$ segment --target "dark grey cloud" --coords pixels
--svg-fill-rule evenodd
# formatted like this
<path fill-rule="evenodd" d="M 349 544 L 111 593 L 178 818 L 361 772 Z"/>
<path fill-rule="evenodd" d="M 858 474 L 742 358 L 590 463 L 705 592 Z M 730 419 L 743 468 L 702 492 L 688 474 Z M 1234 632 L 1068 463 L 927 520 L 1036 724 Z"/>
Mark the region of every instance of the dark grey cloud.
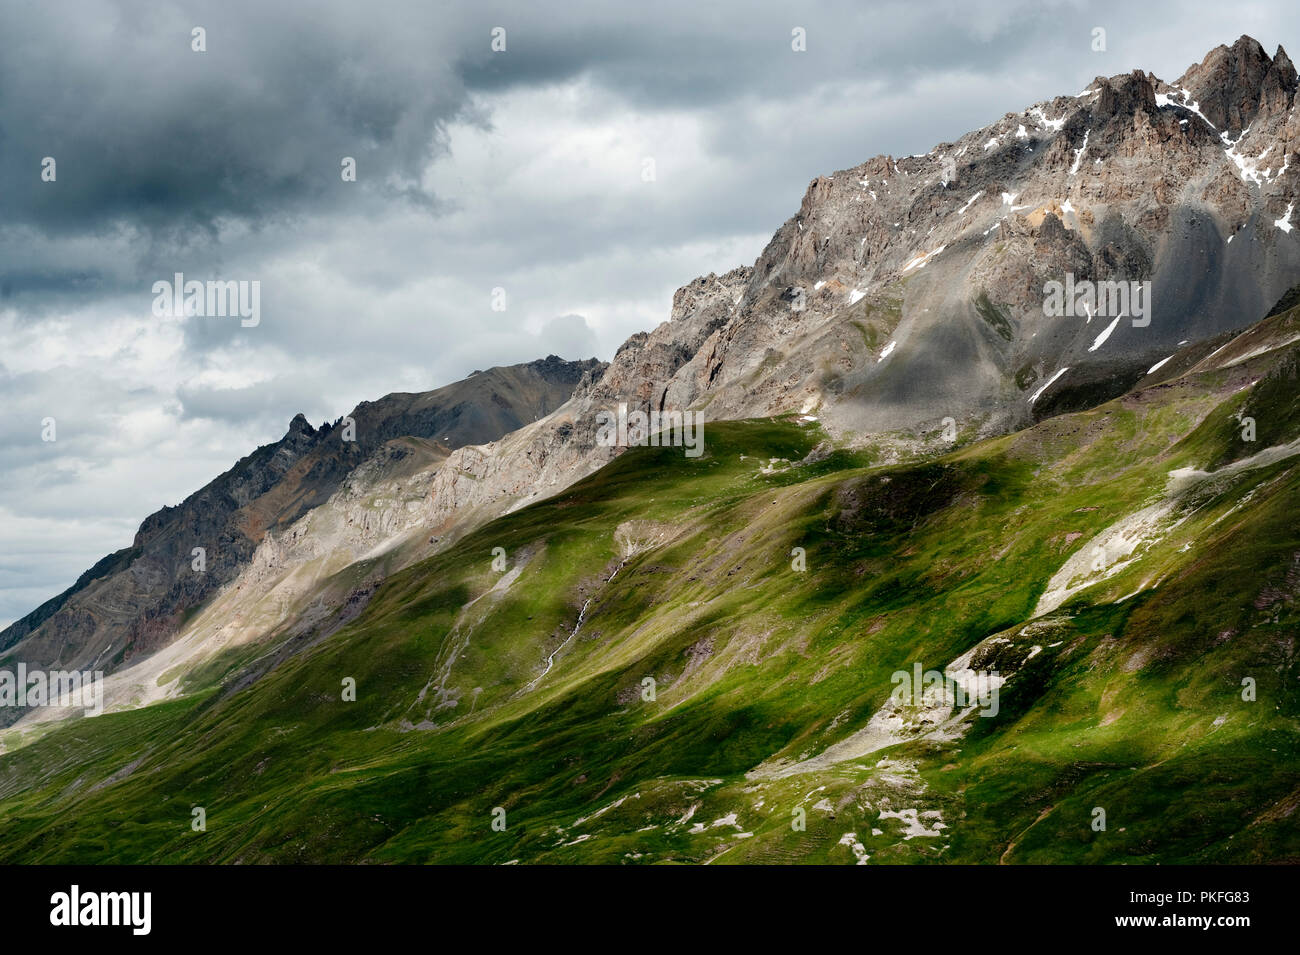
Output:
<path fill-rule="evenodd" d="M 0 34 L 23 41 L 7 43 L 0 66 L 0 174 L 8 186 L 0 195 L 0 213 L 7 223 L 37 224 L 43 232 L 81 232 L 127 220 L 173 240 L 197 229 L 215 239 L 220 218 L 263 219 L 308 204 L 332 203 L 351 195 L 340 187 L 340 157 L 353 155 L 367 175 L 361 180 L 409 197 L 444 123 L 465 105 L 465 90 L 436 47 L 431 51 L 418 38 L 433 19 L 416 4 L 407 12 L 421 24 L 412 30 L 385 30 L 363 4 L 338 3 L 315 11 L 266 3 L 157 3 L 123 0 L 116 3 L 6 6 L 0 9 Z M 58 160 L 58 185 L 40 181 L 41 160 L 48 155 Z M 192 50 L 191 30 L 206 30 L 206 53 Z"/>

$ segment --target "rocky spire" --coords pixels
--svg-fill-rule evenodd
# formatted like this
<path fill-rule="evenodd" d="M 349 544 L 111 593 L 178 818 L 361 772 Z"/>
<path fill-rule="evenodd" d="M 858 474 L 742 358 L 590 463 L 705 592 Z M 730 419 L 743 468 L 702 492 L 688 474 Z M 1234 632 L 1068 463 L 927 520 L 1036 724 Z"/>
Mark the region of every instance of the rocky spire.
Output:
<path fill-rule="evenodd" d="M 1221 45 L 1208 53 L 1202 62 L 1189 68 L 1174 85 L 1188 91 L 1208 121 L 1236 139 L 1262 111 L 1270 116 L 1288 108 L 1297 87 L 1297 72 L 1281 46 L 1271 59 L 1260 43 L 1252 37 L 1243 35 L 1230 47 Z"/>

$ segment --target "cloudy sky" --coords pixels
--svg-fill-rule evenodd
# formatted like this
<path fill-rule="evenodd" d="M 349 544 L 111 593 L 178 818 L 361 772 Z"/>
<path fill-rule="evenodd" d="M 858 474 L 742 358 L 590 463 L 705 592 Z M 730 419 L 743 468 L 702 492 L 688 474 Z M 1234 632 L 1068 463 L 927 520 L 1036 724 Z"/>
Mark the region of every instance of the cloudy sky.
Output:
<path fill-rule="evenodd" d="M 1295 2 L 841 2 L 768 4 L 754 0 L 623 2 L 325 2 L 314 4 L 72 0 L 0 5 L 0 594 L 0 627 L 64 588 L 101 555 L 129 544 L 142 517 L 189 494 L 258 445 L 277 439 L 298 410 L 317 423 L 390 391 L 432 389 L 478 369 L 546 356 L 609 358 L 627 335 L 666 320 L 673 290 L 698 275 L 753 262 L 771 233 L 795 211 L 810 179 L 882 153 L 913 154 L 1052 95 L 1077 93 L 1094 77 L 1144 68 L 1171 80 L 1210 49 L 1246 33 L 1300 53 L 1300 19 Z M 179 272 L 190 278 L 260 281 L 261 324 L 247 329 L 236 319 L 154 316 L 152 284 Z M 342 157 L 356 158 L 357 182 L 341 178 Z M 1093 51 L 1093 28 L 1106 29 L 1106 51 Z M 43 419 L 55 418 L 56 441 L 42 441 Z M 794 28 L 806 31 L 806 52 L 791 49 Z M 43 158 L 55 158 L 55 181 L 42 181 Z M 492 289 L 505 288 L 505 311 L 492 310 Z M 206 52 L 192 50 L 195 27 L 205 30 Z M 505 51 L 491 49 L 495 27 L 504 28 Z"/>

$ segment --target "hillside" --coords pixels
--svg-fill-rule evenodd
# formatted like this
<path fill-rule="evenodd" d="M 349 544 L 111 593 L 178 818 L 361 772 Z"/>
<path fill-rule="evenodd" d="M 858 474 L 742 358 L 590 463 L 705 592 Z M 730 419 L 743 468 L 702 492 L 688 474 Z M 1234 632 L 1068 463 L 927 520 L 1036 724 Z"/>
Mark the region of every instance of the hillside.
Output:
<path fill-rule="evenodd" d="M 345 453 L 335 431 L 304 432 L 305 421 L 186 503 L 146 521 L 134 546 L 105 559 L 73 587 L 0 635 L 8 659 L 100 666 L 117 674 L 108 687 L 111 709 L 177 696 L 184 676 L 227 650 L 290 645 L 349 620 L 387 576 L 435 554 L 488 521 L 554 495 L 609 463 L 617 454 L 596 441 L 598 415 L 623 403 L 642 411 L 692 409 L 712 421 L 813 414 L 836 447 L 875 447 L 885 461 L 941 451 L 945 432 L 955 427 L 965 439 L 1009 434 L 1053 414 L 1090 408 L 1123 393 L 1181 349 L 1245 328 L 1300 281 L 1300 239 L 1290 223 L 1300 178 L 1297 73 L 1283 49 L 1271 56 L 1246 36 L 1209 54 L 1172 83 L 1141 71 L 1096 79 L 1086 90 L 1037 103 L 915 157 L 882 156 L 812 182 L 797 213 L 779 228 L 754 265 L 696 279 L 676 292 L 668 322 L 628 339 L 610 363 L 533 363 L 564 369 L 544 400 L 502 378 L 499 369 L 428 397 L 394 396 L 356 408 L 359 444 Z M 1052 282 L 1140 289 L 1127 301 L 1086 297 L 1064 314 L 1044 314 Z M 188 557 L 198 538 L 209 542 L 209 572 L 193 575 Z"/>
<path fill-rule="evenodd" d="M 9 862 L 663 862 L 1256 862 L 1300 859 L 1293 814 L 1297 805 L 1296 599 L 1300 596 L 1299 459 L 1300 308 L 1291 308 L 1224 339 L 1186 348 L 1127 393 L 1093 408 L 908 463 L 882 464 L 875 448 L 826 452 L 818 423 L 793 417 L 709 425 L 706 455 L 692 460 L 673 448 L 635 448 L 565 492 L 489 523 L 441 552 L 389 577 L 355 619 L 301 651 L 252 662 L 227 654 L 190 681 L 184 698 L 63 727 L 0 760 L 0 857 Z M 950 673 L 996 670 L 1002 682 L 996 716 L 956 710 L 942 697 L 896 705 L 891 675 L 917 665 Z M 207 832 L 190 830 L 192 807 L 206 808 Z M 345 678 L 356 679 L 356 702 L 342 699 Z M 1257 422 L 1255 441 L 1243 440 L 1243 419 Z M 505 809 L 505 831 L 491 828 L 495 808 Z M 1254 701 L 1243 700 L 1243 679 L 1256 681 Z M 1106 810 L 1106 830 L 1093 830 L 1096 808 Z"/>

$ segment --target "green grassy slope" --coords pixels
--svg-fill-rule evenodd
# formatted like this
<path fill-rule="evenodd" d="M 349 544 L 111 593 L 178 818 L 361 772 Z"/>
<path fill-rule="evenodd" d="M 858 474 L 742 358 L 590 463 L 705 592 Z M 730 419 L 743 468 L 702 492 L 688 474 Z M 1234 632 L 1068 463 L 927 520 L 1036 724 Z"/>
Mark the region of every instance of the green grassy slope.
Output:
<path fill-rule="evenodd" d="M 241 659 L 211 669 L 211 682 L 181 701 L 72 723 L 0 758 L 0 860 L 55 862 L 932 862 L 1249 862 L 1300 859 L 1300 733 L 1295 640 L 1300 579 L 1300 456 L 1255 454 L 1298 438 L 1295 344 L 1226 367 L 1162 382 L 1103 405 L 913 464 L 873 468 L 871 455 L 842 452 L 800 464 L 825 435 L 792 419 L 708 424 L 706 455 L 690 460 L 677 449 L 638 448 L 559 496 L 488 525 L 443 553 L 388 580 L 356 622 L 235 691 Z M 998 715 L 915 726 L 890 743 L 863 731 L 890 698 L 894 671 L 941 668 L 974 648 L 974 666 L 1003 674 Z M 1103 578 L 1040 615 L 1035 611 L 1054 573 L 1112 525 L 1146 508 L 1163 509 L 1157 522 Z M 1171 497 L 1169 472 L 1185 468 L 1219 472 Z M 1278 342 L 1300 324 L 1293 311 L 1268 320 Z M 1240 440 L 1243 414 L 1259 422 L 1255 442 Z M 205 807 L 207 831 L 191 830 L 192 807 Z M 357 701 L 342 700 L 344 679 L 356 680 Z M 506 571 L 493 568 L 494 547 L 506 550 Z M 792 549 L 803 548 L 807 569 L 792 568 Z M 1244 678 L 1255 680 L 1255 700 L 1242 700 Z M 493 830 L 494 808 L 504 809 L 505 831 Z"/>

